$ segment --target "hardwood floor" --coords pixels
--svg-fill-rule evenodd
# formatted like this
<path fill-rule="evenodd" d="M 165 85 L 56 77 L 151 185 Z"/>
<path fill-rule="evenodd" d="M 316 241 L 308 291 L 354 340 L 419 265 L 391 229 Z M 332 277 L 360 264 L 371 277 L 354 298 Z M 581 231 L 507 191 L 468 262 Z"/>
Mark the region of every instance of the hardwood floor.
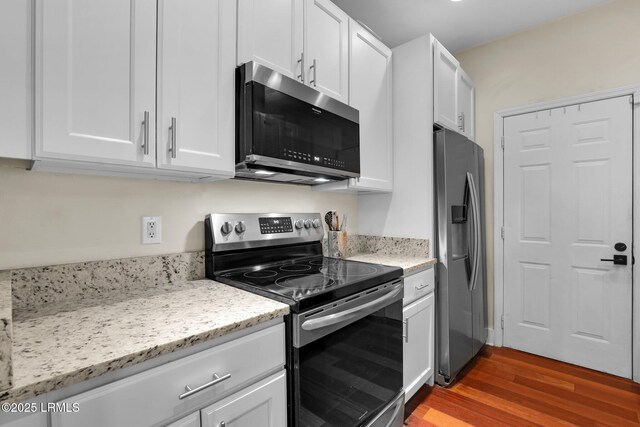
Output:
<path fill-rule="evenodd" d="M 628 380 L 507 348 L 486 347 L 450 388 L 434 387 L 422 387 L 405 407 L 405 425 L 412 427 L 435 426 L 564 426 L 569 425 L 592 426 L 640 426 L 640 385 Z"/>

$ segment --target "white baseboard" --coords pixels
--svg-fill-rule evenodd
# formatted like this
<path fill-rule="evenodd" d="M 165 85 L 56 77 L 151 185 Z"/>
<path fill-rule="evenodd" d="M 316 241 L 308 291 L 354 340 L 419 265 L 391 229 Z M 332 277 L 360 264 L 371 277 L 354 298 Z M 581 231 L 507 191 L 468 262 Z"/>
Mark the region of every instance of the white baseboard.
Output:
<path fill-rule="evenodd" d="M 495 344 L 494 336 L 494 332 L 493 328 L 488 328 L 488 334 L 486 344 L 489 345 L 494 346 Z"/>

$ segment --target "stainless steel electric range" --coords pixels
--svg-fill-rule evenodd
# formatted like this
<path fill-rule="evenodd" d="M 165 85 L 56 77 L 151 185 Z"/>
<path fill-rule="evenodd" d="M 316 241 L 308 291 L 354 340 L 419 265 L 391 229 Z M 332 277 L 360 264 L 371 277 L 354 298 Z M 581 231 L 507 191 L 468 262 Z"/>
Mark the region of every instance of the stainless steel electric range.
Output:
<path fill-rule="evenodd" d="M 212 279 L 289 304 L 292 312 L 286 317 L 289 426 L 318 426 L 329 427 L 370 426 L 399 427 L 403 424 L 404 394 L 402 387 L 402 311 L 403 281 L 401 268 L 323 257 L 321 243 L 324 233 L 320 214 L 210 214 L 205 218 L 206 276 Z"/>

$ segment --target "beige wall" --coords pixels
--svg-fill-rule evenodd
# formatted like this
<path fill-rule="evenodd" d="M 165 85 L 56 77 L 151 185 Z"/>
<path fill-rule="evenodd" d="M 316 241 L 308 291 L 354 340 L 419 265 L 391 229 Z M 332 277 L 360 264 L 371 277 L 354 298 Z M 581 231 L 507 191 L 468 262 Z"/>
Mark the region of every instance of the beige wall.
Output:
<path fill-rule="evenodd" d="M 487 251 L 490 314 L 493 319 L 493 173 L 493 114 L 497 110 L 596 91 L 640 83 L 640 0 L 616 0 L 600 7 L 500 40 L 455 54 L 461 65 L 474 81 L 476 88 L 476 113 L 477 141 L 485 150 L 486 171 Z"/>
<path fill-rule="evenodd" d="M 357 232 L 357 200 L 355 196 L 312 192 L 309 187 L 230 180 L 216 183 L 187 183 L 31 172 L 24 170 L 26 162 L 0 159 L 0 270 L 12 268 L 193 251 L 204 249 L 203 222 L 205 214 L 212 212 L 324 212 L 334 209 L 349 216 L 350 233 Z M 141 220 L 142 216 L 162 216 L 162 245 L 140 245 Z"/>

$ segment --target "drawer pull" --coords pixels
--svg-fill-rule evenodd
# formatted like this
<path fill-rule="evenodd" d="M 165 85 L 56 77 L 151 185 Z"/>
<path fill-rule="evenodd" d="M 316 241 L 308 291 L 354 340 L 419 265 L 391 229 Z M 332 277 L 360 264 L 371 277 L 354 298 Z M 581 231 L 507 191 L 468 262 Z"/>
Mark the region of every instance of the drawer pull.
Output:
<path fill-rule="evenodd" d="M 417 290 L 421 290 L 427 287 L 428 285 L 428 283 L 425 283 L 418 285 L 414 288 Z"/>
<path fill-rule="evenodd" d="M 227 374 L 221 377 L 220 378 L 217 374 L 213 374 L 214 380 L 212 381 L 197 387 L 193 389 L 189 386 L 185 386 L 186 392 L 178 396 L 180 400 L 184 399 L 209 387 L 213 386 L 226 380 L 230 378 L 232 374 Z"/>

